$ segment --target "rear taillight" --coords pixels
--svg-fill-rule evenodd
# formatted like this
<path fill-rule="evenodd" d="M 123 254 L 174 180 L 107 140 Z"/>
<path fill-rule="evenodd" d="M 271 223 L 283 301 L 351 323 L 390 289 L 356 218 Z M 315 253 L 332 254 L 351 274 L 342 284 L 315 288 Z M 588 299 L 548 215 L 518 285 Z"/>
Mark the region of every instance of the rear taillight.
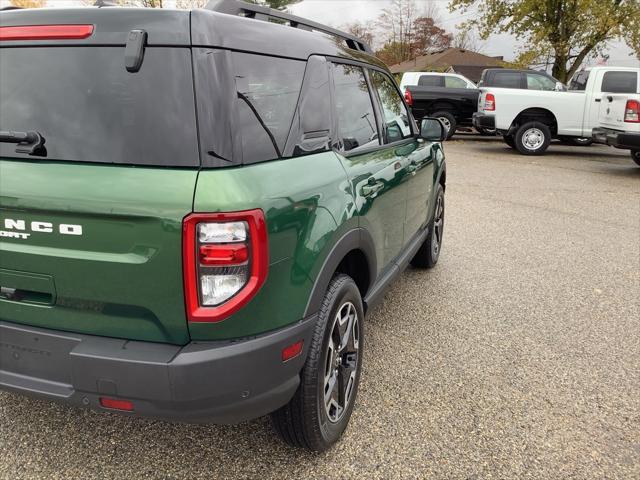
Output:
<path fill-rule="evenodd" d="M 412 106 L 413 102 L 413 100 L 411 92 L 407 89 L 405 89 L 405 99 L 406 103 L 408 106 Z"/>
<path fill-rule="evenodd" d="M 488 111 L 495 111 L 496 104 L 495 100 L 495 96 L 491 93 L 487 93 L 485 97 L 484 106 L 483 110 Z"/>
<path fill-rule="evenodd" d="M 134 406 L 132 402 L 127 400 L 111 398 L 107 397 L 100 397 L 99 399 L 100 405 L 104 408 L 125 411 L 134 411 Z"/>
<path fill-rule="evenodd" d="M 628 100 L 626 103 L 625 109 L 624 122 L 629 123 L 640 123 L 640 102 L 636 100 Z"/>
<path fill-rule="evenodd" d="M 223 320 L 246 304 L 260 288 L 266 279 L 268 268 L 268 244 L 265 218 L 262 210 L 252 210 L 240 212 L 207 214 L 191 214 L 183 220 L 183 259 L 185 296 L 188 320 L 192 322 L 215 322 Z"/>
<path fill-rule="evenodd" d="M 31 26 L 6 26 L 0 27 L 0 41 L 21 40 L 54 40 L 77 39 L 85 39 L 92 35 L 94 29 L 94 25 L 33 25 Z"/>

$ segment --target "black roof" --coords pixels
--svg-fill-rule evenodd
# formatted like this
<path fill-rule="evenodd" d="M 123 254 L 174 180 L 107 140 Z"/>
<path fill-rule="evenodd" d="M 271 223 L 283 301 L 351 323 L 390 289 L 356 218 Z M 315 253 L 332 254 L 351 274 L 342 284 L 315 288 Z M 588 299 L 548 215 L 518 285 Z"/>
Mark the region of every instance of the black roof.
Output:
<path fill-rule="evenodd" d="M 54 24 L 94 24 L 94 32 L 89 38 L 80 40 L 49 40 L 3 41 L 1 46 L 33 45 L 102 45 L 125 46 L 130 30 L 140 29 L 147 31 L 147 46 L 189 46 L 231 49 L 301 59 L 305 59 L 314 54 L 354 59 L 384 67 L 380 61 L 364 51 L 349 46 L 348 39 L 332 35 L 329 27 L 322 31 L 300 28 L 205 9 L 187 10 L 155 9 L 110 7 L 106 8 L 87 7 L 83 8 L 47 8 L 4 11 L 0 13 L 1 26 L 49 25 Z"/>

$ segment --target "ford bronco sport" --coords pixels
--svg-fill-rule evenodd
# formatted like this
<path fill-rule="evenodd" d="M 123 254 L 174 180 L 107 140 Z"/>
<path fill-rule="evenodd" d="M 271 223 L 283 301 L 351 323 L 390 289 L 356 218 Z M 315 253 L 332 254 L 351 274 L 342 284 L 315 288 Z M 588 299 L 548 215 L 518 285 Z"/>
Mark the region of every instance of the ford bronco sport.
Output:
<path fill-rule="evenodd" d="M 290 444 L 315 450 L 325 450 L 343 434 L 353 409 L 361 373 L 365 314 L 382 296 L 386 286 L 409 264 L 429 268 L 437 263 L 443 236 L 445 176 L 442 125 L 427 118 L 418 129 L 387 69 L 361 40 L 324 26 L 259 6 L 224 0 L 193 11 L 104 8 L 14 10 L 0 13 L 0 385 L 3 389 L 90 408 L 191 422 L 234 423 L 270 414 L 281 437 Z"/>

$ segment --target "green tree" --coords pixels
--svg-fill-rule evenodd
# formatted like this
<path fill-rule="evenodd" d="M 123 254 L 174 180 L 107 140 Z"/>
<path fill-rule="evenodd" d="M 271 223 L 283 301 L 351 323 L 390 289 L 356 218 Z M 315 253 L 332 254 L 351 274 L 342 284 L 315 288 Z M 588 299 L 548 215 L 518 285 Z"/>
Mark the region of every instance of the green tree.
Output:
<path fill-rule="evenodd" d="M 11 5 L 22 8 L 40 8 L 45 6 L 46 4 L 46 0 L 11 0 Z"/>
<path fill-rule="evenodd" d="M 450 10 L 457 10 L 463 13 L 477 12 L 476 18 L 468 22 L 466 27 L 477 26 L 484 40 L 492 33 L 506 33 L 513 34 L 527 45 L 521 53 L 520 63 L 544 65 L 548 62 L 552 67 L 552 74 L 561 81 L 566 82 L 580 67 L 587 56 L 601 52 L 608 41 L 624 38 L 635 51 L 640 54 L 638 31 L 640 27 L 640 2 L 636 0 L 451 0 Z"/>

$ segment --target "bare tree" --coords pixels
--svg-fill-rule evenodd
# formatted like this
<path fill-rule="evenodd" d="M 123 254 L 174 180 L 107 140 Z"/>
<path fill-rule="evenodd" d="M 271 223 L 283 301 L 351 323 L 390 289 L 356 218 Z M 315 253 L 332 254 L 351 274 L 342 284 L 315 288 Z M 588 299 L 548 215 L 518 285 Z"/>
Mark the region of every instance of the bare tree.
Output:
<path fill-rule="evenodd" d="M 45 6 L 46 4 L 46 0 L 11 0 L 11 5 L 22 8 L 40 8 Z"/>
<path fill-rule="evenodd" d="M 455 48 L 477 52 L 481 53 L 484 48 L 484 42 L 480 41 L 479 37 L 472 31 L 468 29 L 463 28 L 453 37 L 451 46 Z"/>
<path fill-rule="evenodd" d="M 373 44 L 375 40 L 374 28 L 359 22 L 353 22 L 355 23 L 348 24 L 341 27 L 341 29 L 359 38 L 373 48 Z"/>
<path fill-rule="evenodd" d="M 177 8 L 186 9 L 190 9 L 201 8 L 205 7 L 209 0 L 177 0 L 176 5 Z"/>

